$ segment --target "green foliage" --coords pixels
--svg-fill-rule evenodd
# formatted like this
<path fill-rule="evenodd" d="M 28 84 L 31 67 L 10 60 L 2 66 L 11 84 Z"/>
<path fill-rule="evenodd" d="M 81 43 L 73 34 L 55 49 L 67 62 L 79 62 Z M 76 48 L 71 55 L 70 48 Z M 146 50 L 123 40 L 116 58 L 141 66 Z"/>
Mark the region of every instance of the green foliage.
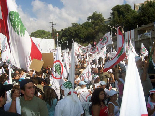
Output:
<path fill-rule="evenodd" d="M 112 11 L 110 15 L 112 16 L 110 17 L 111 21 L 110 24 L 115 27 L 116 27 L 120 26 L 124 28 L 124 31 L 127 31 L 135 28 L 137 24 L 135 21 L 136 21 L 137 16 L 137 12 L 131 9 L 131 6 L 127 4 L 123 4 L 125 5 L 116 5 L 116 6 L 112 8 Z"/>
<path fill-rule="evenodd" d="M 144 25 L 151 23 L 155 21 L 155 2 L 149 1 L 151 2 L 147 1 L 147 3 L 142 5 L 141 8 L 141 10 L 139 11 L 137 19 L 138 19 L 138 24 L 139 26 Z"/>
<path fill-rule="evenodd" d="M 34 32 L 32 32 L 30 36 L 33 37 L 47 39 L 51 39 L 52 37 L 51 38 L 51 33 L 47 31 L 43 30 L 38 30 Z"/>

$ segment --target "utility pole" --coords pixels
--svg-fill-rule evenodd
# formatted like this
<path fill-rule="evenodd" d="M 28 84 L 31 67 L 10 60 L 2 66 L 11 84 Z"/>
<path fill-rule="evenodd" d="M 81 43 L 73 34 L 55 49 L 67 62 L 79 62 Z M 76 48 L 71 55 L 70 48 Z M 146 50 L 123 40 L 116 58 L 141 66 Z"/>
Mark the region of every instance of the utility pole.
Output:
<path fill-rule="evenodd" d="M 53 26 L 57 24 L 52 23 L 54 22 L 48 22 L 53 24 L 52 25 L 51 28 L 52 26 L 52 35 L 51 33 L 52 39 L 56 40 L 55 39 L 54 34 L 54 30 Z"/>

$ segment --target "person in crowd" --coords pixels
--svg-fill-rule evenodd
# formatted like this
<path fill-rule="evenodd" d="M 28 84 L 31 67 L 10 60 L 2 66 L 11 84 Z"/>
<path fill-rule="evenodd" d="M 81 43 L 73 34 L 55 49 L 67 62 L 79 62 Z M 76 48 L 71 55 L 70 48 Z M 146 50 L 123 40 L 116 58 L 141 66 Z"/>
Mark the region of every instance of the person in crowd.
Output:
<path fill-rule="evenodd" d="M 155 89 L 153 89 L 149 91 L 150 93 L 149 99 L 147 105 L 148 116 L 154 116 L 155 114 Z"/>
<path fill-rule="evenodd" d="M 21 115 L 24 116 L 32 116 L 37 115 L 44 116 L 48 116 L 48 112 L 46 104 L 44 101 L 34 95 L 35 93 L 35 87 L 33 81 L 30 79 L 25 79 L 20 82 L 20 86 L 21 92 L 23 95 L 20 99 L 21 111 Z M 12 101 L 15 101 L 15 102 L 12 102 L 12 103 L 10 107 L 9 111 L 14 112 L 16 112 L 16 99 L 14 96 L 14 94 L 12 95 L 13 97 Z"/>
<path fill-rule="evenodd" d="M 7 99 L 6 92 L 7 91 L 12 89 L 12 85 L 3 85 L 1 82 L 0 85 L 0 116 L 21 116 L 19 114 L 5 111 L 4 109 L 4 105 L 5 105 Z"/>
<path fill-rule="evenodd" d="M 98 70 L 98 74 L 100 78 L 100 81 L 105 81 L 107 84 L 110 77 L 110 74 L 107 72 L 103 72 L 103 68 L 101 67 L 99 67 Z"/>
<path fill-rule="evenodd" d="M 79 74 L 76 73 L 75 76 L 75 77 L 74 81 L 75 79 L 74 84 L 75 88 L 79 85 L 80 81 L 81 81 L 79 77 Z"/>
<path fill-rule="evenodd" d="M 4 105 L 4 110 L 7 111 L 9 111 L 9 109 L 11 105 L 12 100 L 12 98 L 11 100 L 12 96 L 14 92 L 18 92 L 19 95 L 20 85 L 13 85 L 13 89 L 12 87 L 11 92 L 7 97 L 11 97 L 10 99 L 11 99 L 10 101 L 6 101 L 8 102 Z M 11 96 L 10 95 L 11 93 Z M 7 99 L 8 99 L 9 98 L 7 98 Z"/>
<path fill-rule="evenodd" d="M 147 72 L 148 70 L 149 77 L 151 80 L 151 82 L 154 89 L 155 87 L 155 47 L 153 47 L 152 50 L 152 54 L 151 61 L 148 61 L 151 59 L 149 59 L 146 61 L 148 64 L 148 67 L 146 68 L 148 68 Z M 148 62 L 149 62 L 150 63 L 148 63 Z"/>
<path fill-rule="evenodd" d="M 45 93 L 46 89 L 51 88 L 50 83 L 50 79 L 49 78 L 45 78 L 45 82 L 44 80 L 45 84 L 43 87 L 43 90 Z"/>
<path fill-rule="evenodd" d="M 108 104 L 108 111 L 109 115 L 107 116 L 119 116 L 120 112 L 120 108 L 118 103 L 117 100 L 117 96 L 118 92 L 112 89 L 108 92 L 108 96 L 110 97 L 110 100 Z"/>
<path fill-rule="evenodd" d="M 109 77 L 109 86 L 112 86 L 113 89 L 115 86 L 115 82 L 114 75 L 111 68 L 110 70 L 109 68 L 108 72 L 110 76 Z"/>
<path fill-rule="evenodd" d="M 81 88 L 77 90 L 77 93 L 81 102 L 86 102 L 87 100 L 87 98 L 91 93 L 92 92 L 88 90 L 86 86 L 87 82 L 86 84 L 84 81 L 80 81 L 79 85 L 80 85 Z"/>
<path fill-rule="evenodd" d="M 108 116 L 108 108 L 105 104 L 104 101 L 105 97 L 105 93 L 103 88 L 96 88 L 92 94 L 91 100 L 92 102 L 92 116 Z"/>
<path fill-rule="evenodd" d="M 120 69 L 116 68 L 115 69 L 114 73 L 116 81 L 115 80 L 115 85 L 118 91 L 119 91 L 118 98 L 118 102 L 120 106 L 121 106 L 123 94 L 124 86 L 125 82 L 126 70 L 125 66 L 122 66 L 121 64 Z"/>
<path fill-rule="evenodd" d="M 148 70 L 148 62 L 147 61 L 143 62 L 141 58 L 142 57 L 136 56 L 135 59 L 138 70 L 141 80 L 141 81 L 143 88 L 145 99 L 146 103 L 148 100 L 149 90 L 153 89 L 153 87 L 151 81 L 147 72 Z"/>
<path fill-rule="evenodd" d="M 45 91 L 43 98 L 43 99 L 46 103 L 48 110 L 48 116 L 54 116 L 55 108 L 55 107 L 57 103 L 57 101 L 56 96 L 57 98 L 55 90 L 51 88 L 47 88 Z"/>
<path fill-rule="evenodd" d="M 62 93 L 64 96 L 64 98 L 62 100 L 58 101 L 58 102 L 55 108 L 55 116 L 82 116 L 82 115 L 84 112 L 80 101 L 79 100 L 79 99 L 72 88 L 73 88 L 72 85 L 73 84 L 69 81 L 66 81 L 61 87 Z"/>
<path fill-rule="evenodd" d="M 107 85 L 105 81 L 100 81 L 99 84 L 100 84 L 100 88 L 103 88 L 106 94 L 107 94 L 108 90 L 109 91 L 106 87 Z"/>

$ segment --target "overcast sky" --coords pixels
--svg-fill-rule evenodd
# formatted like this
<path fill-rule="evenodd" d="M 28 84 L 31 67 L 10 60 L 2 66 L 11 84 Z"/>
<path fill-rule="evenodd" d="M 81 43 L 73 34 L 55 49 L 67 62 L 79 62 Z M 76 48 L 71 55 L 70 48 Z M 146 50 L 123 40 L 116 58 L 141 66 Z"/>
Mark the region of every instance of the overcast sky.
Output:
<path fill-rule="evenodd" d="M 17 5 L 17 9 L 26 28 L 29 33 L 39 30 L 44 30 L 52 32 L 51 31 L 51 23 L 48 22 L 53 22 L 57 25 L 53 25 L 56 30 L 60 30 L 69 27 L 67 26 L 71 26 L 71 23 L 79 23 L 81 24 L 86 21 L 88 16 L 91 16 L 94 11 L 97 11 L 98 13 L 102 13 L 105 19 L 109 17 L 110 16 L 111 8 L 117 5 L 121 5 L 125 3 L 130 4 L 132 7 L 133 9 L 134 4 L 141 3 L 142 3 L 146 0 L 12 0 L 15 1 Z M 1 12 L 0 14 L 1 16 Z"/>

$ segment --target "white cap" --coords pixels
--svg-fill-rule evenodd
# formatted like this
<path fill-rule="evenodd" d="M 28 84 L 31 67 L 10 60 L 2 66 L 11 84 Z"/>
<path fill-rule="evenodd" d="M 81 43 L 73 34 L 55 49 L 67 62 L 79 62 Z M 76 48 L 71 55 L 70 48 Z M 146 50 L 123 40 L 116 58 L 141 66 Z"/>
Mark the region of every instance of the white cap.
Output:
<path fill-rule="evenodd" d="M 85 85 L 88 84 L 83 81 L 80 81 L 79 85 Z"/>
<path fill-rule="evenodd" d="M 118 91 L 116 91 L 112 89 L 110 91 L 109 90 L 107 94 L 110 96 L 114 96 L 112 95 L 118 94 Z"/>
<path fill-rule="evenodd" d="M 98 82 L 101 84 L 99 85 L 106 85 L 106 83 L 107 82 L 103 81 Z"/>

